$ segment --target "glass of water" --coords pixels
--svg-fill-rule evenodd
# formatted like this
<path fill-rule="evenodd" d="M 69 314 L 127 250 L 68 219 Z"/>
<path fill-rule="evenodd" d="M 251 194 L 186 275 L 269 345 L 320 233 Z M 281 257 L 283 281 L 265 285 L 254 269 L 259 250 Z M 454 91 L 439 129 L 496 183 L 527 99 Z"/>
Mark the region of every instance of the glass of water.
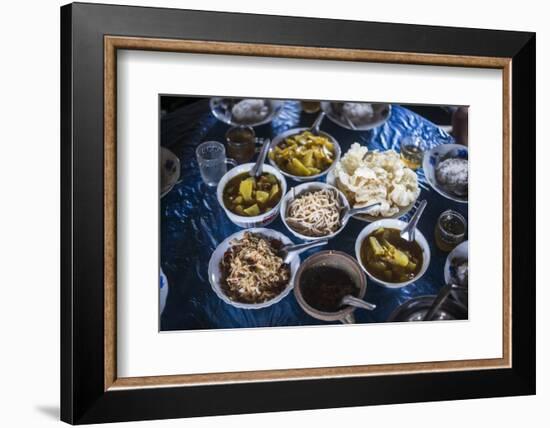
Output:
<path fill-rule="evenodd" d="M 215 141 L 208 141 L 200 144 L 196 150 L 196 155 L 202 179 L 206 185 L 213 187 L 216 186 L 220 180 L 227 171 L 227 164 L 234 166 L 238 164 L 235 160 L 226 157 L 226 151 L 224 145 Z"/>

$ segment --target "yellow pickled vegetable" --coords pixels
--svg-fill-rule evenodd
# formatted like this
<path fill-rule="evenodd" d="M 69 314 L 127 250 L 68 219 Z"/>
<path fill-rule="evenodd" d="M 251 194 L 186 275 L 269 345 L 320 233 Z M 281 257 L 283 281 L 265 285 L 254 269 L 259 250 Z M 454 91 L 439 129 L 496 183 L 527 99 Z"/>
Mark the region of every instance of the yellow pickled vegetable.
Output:
<path fill-rule="evenodd" d="M 278 184 L 273 184 L 273 186 L 271 188 L 269 198 L 271 201 L 276 195 L 277 197 L 278 191 L 279 193 L 279 188 Z"/>
<path fill-rule="evenodd" d="M 330 167 L 334 161 L 334 144 L 326 137 L 321 135 L 317 136 L 308 131 L 288 137 L 276 146 L 270 153 L 270 158 L 284 171 L 297 176 L 309 176 L 316 175 L 324 171 Z"/>
<path fill-rule="evenodd" d="M 239 193 L 242 198 L 247 202 L 252 200 L 252 194 L 255 182 L 255 180 L 253 177 L 249 177 L 241 182 L 239 186 Z"/>
<path fill-rule="evenodd" d="M 258 205 L 256 204 L 253 205 L 243 210 L 244 212 L 250 216 L 256 216 L 260 214 L 260 210 Z"/>
<path fill-rule="evenodd" d="M 269 193 L 264 191 L 257 191 L 255 195 L 256 200 L 261 203 L 265 203 L 269 198 Z"/>

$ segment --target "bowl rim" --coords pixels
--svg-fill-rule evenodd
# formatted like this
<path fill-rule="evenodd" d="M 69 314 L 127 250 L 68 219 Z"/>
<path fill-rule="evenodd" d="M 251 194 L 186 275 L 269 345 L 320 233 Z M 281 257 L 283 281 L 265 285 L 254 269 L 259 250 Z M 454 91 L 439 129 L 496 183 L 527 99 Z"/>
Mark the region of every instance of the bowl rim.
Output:
<path fill-rule="evenodd" d="M 457 203 L 468 204 L 469 200 L 467 196 L 465 199 L 450 193 L 441 188 L 437 182 L 432 179 L 432 175 L 435 176 L 435 167 L 430 164 L 429 159 L 430 155 L 432 155 L 435 150 L 441 150 L 443 147 L 446 152 L 450 151 L 454 149 L 464 149 L 469 154 L 468 146 L 463 145 L 455 143 L 444 143 L 433 147 L 424 153 L 422 168 L 424 172 L 424 176 L 426 180 L 430 187 L 442 196 Z M 428 174 L 427 171 L 433 171 L 433 174 Z M 469 160 L 468 162 L 468 169 L 469 167 Z"/>
<path fill-rule="evenodd" d="M 279 214 L 284 225 L 293 235 L 302 240 L 311 241 L 322 239 L 331 239 L 343 231 L 349 221 L 349 216 L 345 221 L 341 221 L 341 225 L 338 230 L 328 235 L 315 237 L 301 234 L 293 229 L 286 221 L 286 209 L 288 205 L 288 199 L 291 195 L 292 189 L 296 189 L 296 195 L 298 196 L 306 192 L 308 186 L 319 186 L 319 191 L 323 188 L 327 188 L 335 190 L 340 198 L 340 199 L 344 201 L 344 205 L 343 209 L 350 208 L 349 203 L 343 193 L 333 185 L 323 182 L 306 182 L 290 188 L 282 198 L 280 207 L 279 208 Z"/>
<path fill-rule="evenodd" d="M 294 287 L 294 282 L 295 276 L 301 264 L 300 256 L 298 255 L 289 262 L 289 266 L 291 275 L 286 287 L 276 296 L 269 300 L 259 303 L 246 303 L 233 301 L 224 293 L 220 283 L 214 280 L 213 275 L 215 263 L 219 263 L 225 252 L 221 249 L 226 246 L 229 248 L 231 240 L 239 238 L 247 232 L 261 234 L 278 239 L 285 244 L 293 244 L 293 241 L 284 234 L 276 230 L 262 227 L 255 227 L 240 230 L 227 237 L 217 245 L 210 257 L 208 265 L 208 280 L 213 291 L 223 302 L 237 308 L 251 310 L 260 309 L 265 308 L 277 303 L 287 296 Z M 293 268 L 293 263 L 296 263 L 294 269 Z M 214 256 L 220 255 L 219 258 Z"/>
<path fill-rule="evenodd" d="M 389 222 L 392 223 L 398 223 L 401 231 L 408 223 L 398 219 L 391 219 L 387 218 L 373 222 L 365 226 L 357 236 L 355 244 L 355 256 L 360 266 L 370 279 L 379 284 L 387 288 L 398 289 L 411 284 L 417 281 L 427 272 L 431 259 L 431 252 L 429 244 L 422 232 L 417 227 L 415 235 L 415 241 L 419 244 L 423 251 L 423 261 L 421 269 L 415 277 L 405 282 L 394 283 L 384 281 L 376 277 L 365 268 L 361 259 L 361 249 L 362 243 L 370 232 L 376 228 L 382 226 L 381 223 Z"/>
<path fill-rule="evenodd" d="M 222 177 L 218 183 L 216 191 L 217 201 L 224 210 L 230 219 L 233 217 L 238 221 L 245 223 L 251 223 L 260 222 L 274 213 L 277 213 L 283 198 L 287 190 L 287 185 L 285 177 L 275 168 L 269 165 L 264 164 L 263 168 L 264 168 L 263 172 L 274 173 L 281 184 L 281 196 L 277 204 L 269 210 L 257 216 L 241 216 L 229 210 L 225 205 L 223 201 L 223 192 L 225 185 L 230 179 L 239 174 L 245 172 L 241 170 L 245 166 L 250 168 L 256 164 L 254 163 L 245 163 L 236 166 L 227 171 Z M 271 171 L 266 171 L 266 167 Z"/>
<path fill-rule="evenodd" d="M 378 120 L 367 125 L 361 126 L 356 126 L 355 129 L 344 123 L 334 114 L 332 108 L 326 108 L 334 103 L 343 103 L 346 101 L 321 101 L 321 108 L 326 114 L 329 119 L 334 123 L 339 126 L 349 130 L 362 132 L 370 130 L 381 126 L 388 121 L 392 114 L 392 103 L 366 102 L 356 102 L 362 104 L 371 104 L 384 105 L 388 107 L 388 115 Z"/>
<path fill-rule="evenodd" d="M 300 133 L 312 129 L 309 127 L 300 127 L 298 128 L 291 128 L 279 134 L 271 141 L 267 156 L 270 164 L 278 170 L 281 174 L 298 182 L 305 182 L 314 181 L 325 176 L 335 167 L 336 163 L 340 161 L 341 155 L 341 147 L 337 139 L 330 134 L 320 129 L 320 134 L 329 137 L 335 148 L 335 157 L 331 165 L 326 169 L 318 174 L 310 176 L 299 176 L 291 174 L 285 171 L 272 159 L 270 155 L 276 146 L 282 142 L 286 138 L 292 135 Z"/>

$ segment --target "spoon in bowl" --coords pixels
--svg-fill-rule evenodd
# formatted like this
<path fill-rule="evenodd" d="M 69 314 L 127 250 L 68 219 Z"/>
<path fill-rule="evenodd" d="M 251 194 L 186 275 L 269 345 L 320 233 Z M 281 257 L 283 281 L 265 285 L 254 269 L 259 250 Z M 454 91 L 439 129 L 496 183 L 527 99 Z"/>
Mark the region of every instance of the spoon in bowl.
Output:
<path fill-rule="evenodd" d="M 418 208 L 411 218 L 409 222 L 405 227 L 400 233 L 401 238 L 409 242 L 415 241 L 415 235 L 416 227 L 421 216 L 427 204 L 427 200 L 422 200 Z"/>
<path fill-rule="evenodd" d="M 444 302 L 448 297 L 453 290 L 458 290 L 467 291 L 467 289 L 456 284 L 447 284 L 441 288 L 438 294 L 434 300 L 432 304 L 422 319 L 422 321 L 430 321 L 434 319 L 437 313 Z"/>
<path fill-rule="evenodd" d="M 381 205 L 380 201 L 363 207 L 357 208 L 348 208 L 348 209 L 344 211 L 341 222 L 342 224 L 346 224 L 350 217 L 351 217 L 358 214 L 368 214 L 371 209 L 379 206 Z"/>
<path fill-rule="evenodd" d="M 311 133 L 317 136 L 320 134 L 320 126 L 324 118 L 326 113 L 323 111 L 321 111 L 315 120 L 310 129 Z"/>
<path fill-rule="evenodd" d="M 255 164 L 250 171 L 249 174 L 251 177 L 258 178 L 262 175 L 263 171 L 263 166 L 265 162 L 271 143 L 270 139 L 265 139 L 262 146 L 259 154 Z"/>
<path fill-rule="evenodd" d="M 319 240 L 311 242 L 299 244 L 291 244 L 285 245 L 279 249 L 279 254 L 284 257 L 284 263 L 289 263 L 291 259 L 295 256 L 300 254 L 312 248 L 319 246 L 325 246 L 328 242 L 328 239 Z"/>
<path fill-rule="evenodd" d="M 345 296 L 344 296 L 341 302 L 342 307 L 343 306 L 352 306 L 358 308 L 360 308 L 372 311 L 372 310 L 376 309 L 376 305 L 372 303 L 367 302 L 361 299 L 355 297 L 351 295 L 347 295 Z"/>

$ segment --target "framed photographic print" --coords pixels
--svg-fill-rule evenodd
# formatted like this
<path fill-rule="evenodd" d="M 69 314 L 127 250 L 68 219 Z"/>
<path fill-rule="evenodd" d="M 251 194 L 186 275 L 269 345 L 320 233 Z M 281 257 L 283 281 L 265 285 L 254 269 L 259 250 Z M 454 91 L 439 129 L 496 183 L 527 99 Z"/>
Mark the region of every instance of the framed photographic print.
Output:
<path fill-rule="evenodd" d="M 75 424 L 535 394 L 535 35 L 531 33 L 75 3 L 61 8 L 62 248 L 61 354 L 62 420 Z"/>

